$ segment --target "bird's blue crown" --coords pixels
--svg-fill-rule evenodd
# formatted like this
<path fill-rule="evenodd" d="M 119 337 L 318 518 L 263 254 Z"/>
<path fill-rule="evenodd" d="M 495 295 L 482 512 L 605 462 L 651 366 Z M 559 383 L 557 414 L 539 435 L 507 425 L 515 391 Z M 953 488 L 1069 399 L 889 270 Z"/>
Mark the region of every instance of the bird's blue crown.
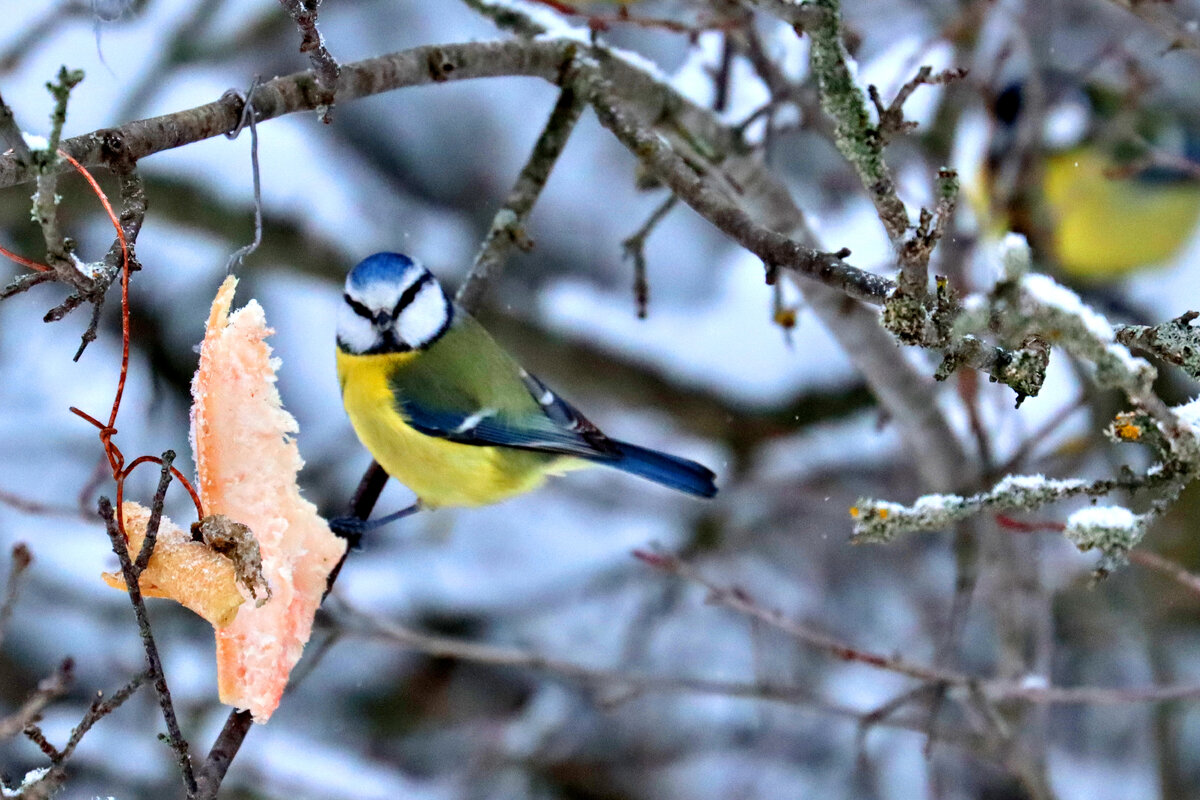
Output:
<path fill-rule="evenodd" d="M 377 282 L 400 282 L 406 274 L 412 271 L 423 271 L 422 267 L 406 255 L 398 253 L 382 252 L 370 256 L 358 263 L 348 274 L 348 284 L 356 288 L 364 288 Z"/>

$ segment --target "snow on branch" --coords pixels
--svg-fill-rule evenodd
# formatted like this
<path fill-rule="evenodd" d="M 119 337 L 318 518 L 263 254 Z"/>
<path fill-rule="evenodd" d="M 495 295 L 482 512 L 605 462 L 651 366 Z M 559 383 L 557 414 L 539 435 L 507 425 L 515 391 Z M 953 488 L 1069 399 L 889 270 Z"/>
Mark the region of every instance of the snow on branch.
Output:
<path fill-rule="evenodd" d="M 1148 444 L 1159 461 L 1139 476 L 1126 469 L 1120 478 L 1094 481 L 1048 479 L 1040 475 L 1005 477 L 988 490 L 971 495 L 931 494 L 919 498 L 910 506 L 874 499 L 860 499 L 852 509 L 854 542 L 887 542 L 902 533 L 943 529 L 984 511 L 1033 511 L 1055 502 L 1077 496 L 1103 497 L 1115 490 L 1158 489 L 1158 496 L 1147 512 L 1138 514 L 1120 506 L 1088 507 L 1072 513 L 1062 528 L 1065 536 L 1082 550 L 1098 549 L 1103 555 L 1098 571 L 1103 573 L 1125 562 L 1128 551 L 1139 542 L 1147 526 L 1200 470 L 1200 400 L 1174 409 L 1167 407 L 1151 390 L 1157 372 L 1146 360 L 1132 355 L 1108 320 L 1082 302 L 1079 296 L 1047 276 L 1030 271 L 1030 248 L 1022 236 L 1009 235 L 1001 251 L 1002 275 L 989 295 L 967 297 L 953 330 L 964 341 L 991 334 L 1002 344 L 1044 342 L 1045 353 L 1053 343 L 1092 367 L 1097 385 L 1122 390 L 1135 410 L 1121 413 L 1106 432 L 1115 440 Z M 1182 356 L 1193 316 L 1186 316 L 1167 325 L 1182 329 L 1172 343 Z M 1152 329 L 1140 329 L 1126 338 L 1150 340 Z"/>

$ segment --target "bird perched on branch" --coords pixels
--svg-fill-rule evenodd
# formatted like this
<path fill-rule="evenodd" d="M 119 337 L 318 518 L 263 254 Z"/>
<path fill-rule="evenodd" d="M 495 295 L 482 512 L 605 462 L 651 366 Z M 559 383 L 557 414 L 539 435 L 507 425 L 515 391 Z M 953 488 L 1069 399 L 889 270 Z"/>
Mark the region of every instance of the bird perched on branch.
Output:
<path fill-rule="evenodd" d="M 712 471 L 695 462 L 609 438 L 569 404 L 515 362 L 474 318 L 453 303 L 429 271 L 406 255 L 380 252 L 360 262 L 348 275 L 337 327 L 337 365 L 344 405 L 356 434 L 386 472 L 411 488 L 423 507 L 474 506 L 493 503 L 535 489 L 550 475 L 594 464 L 613 467 L 695 496 L 710 497 L 717 492 Z"/>
<path fill-rule="evenodd" d="M 1098 86 L 1082 89 L 1066 80 L 1043 81 L 1048 97 L 1034 115 L 1026 85 L 1014 82 L 995 97 L 992 108 L 995 126 L 985 169 L 985 182 L 1005 228 L 1026 234 L 1035 248 L 1067 277 L 1083 284 L 1106 281 L 1169 261 L 1190 238 L 1200 218 L 1200 133 L 1167 109 L 1134 106 L 1128 97 Z"/>

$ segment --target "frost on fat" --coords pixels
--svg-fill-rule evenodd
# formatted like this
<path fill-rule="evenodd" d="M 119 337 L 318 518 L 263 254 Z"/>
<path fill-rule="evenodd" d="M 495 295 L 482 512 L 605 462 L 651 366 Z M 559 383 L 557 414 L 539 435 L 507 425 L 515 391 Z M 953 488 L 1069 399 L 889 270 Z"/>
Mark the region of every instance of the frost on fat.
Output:
<path fill-rule="evenodd" d="M 245 603 L 231 624 L 217 632 L 217 670 L 221 702 L 250 710 L 257 722 L 265 722 L 277 706 L 290 672 L 299 659 L 331 571 L 344 552 L 345 542 L 333 535 L 313 504 L 301 497 L 295 478 L 303 463 L 292 435 L 298 430 L 296 420 L 283 409 L 274 383 L 278 359 L 272 359 L 265 339 L 270 333 L 262 308 L 252 299 L 244 308 L 229 313 L 236 282 L 231 276 L 221 285 L 213 304 L 193 386 L 192 439 L 199 477 L 199 490 L 206 514 L 222 514 L 249 527 L 257 538 L 265 577 L 272 590 L 272 598 L 260 607 Z"/>

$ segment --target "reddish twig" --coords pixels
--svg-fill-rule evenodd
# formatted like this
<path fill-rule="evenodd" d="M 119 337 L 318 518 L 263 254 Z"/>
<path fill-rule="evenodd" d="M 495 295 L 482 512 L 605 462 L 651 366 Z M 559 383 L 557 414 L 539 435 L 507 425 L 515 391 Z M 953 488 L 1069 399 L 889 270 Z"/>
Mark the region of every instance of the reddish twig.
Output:
<path fill-rule="evenodd" d="M 1061 533 L 1066 529 L 1063 523 L 1051 521 L 1042 521 L 1024 522 L 1006 514 L 997 514 L 993 516 L 999 527 L 1006 530 L 1022 533 L 1031 533 L 1046 532 Z"/>
<path fill-rule="evenodd" d="M 3 641 L 7 624 L 12 614 L 17 598 L 20 586 L 21 577 L 32 561 L 32 554 L 24 543 L 19 542 L 12 547 L 11 554 L 11 564 L 3 598 L 0 602 L 0 641 Z"/>
<path fill-rule="evenodd" d="M 1172 579 L 1191 592 L 1200 595 L 1200 576 L 1188 570 L 1181 565 L 1152 552 L 1138 549 L 1128 551 L 1128 559 L 1132 562 L 1161 573 Z"/>
<path fill-rule="evenodd" d="M 781 631 L 806 644 L 844 661 L 858 662 L 927 682 L 948 685 L 967 685 L 975 679 L 962 674 L 910 662 L 898 656 L 886 656 L 855 647 L 824 633 L 787 618 L 779 611 L 759 606 L 742 588 L 720 586 L 704 577 L 684 561 L 670 554 L 635 550 L 632 555 L 655 568 L 680 576 L 709 590 L 708 602 L 724 606 Z"/>
<path fill-rule="evenodd" d="M 996 680 L 918 664 L 896 656 L 885 656 L 857 648 L 785 617 L 781 612 L 760 606 L 741 588 L 720 586 L 709 580 L 679 558 L 671 554 L 637 550 L 633 556 L 656 568 L 698 584 L 709 591 L 708 600 L 775 628 L 802 642 L 843 660 L 866 664 L 955 691 L 955 695 L 964 701 L 986 704 L 984 710 L 990 710 L 990 704 L 1002 701 L 1017 701 L 1039 704 L 1074 705 L 1114 705 L 1134 703 L 1157 703 L 1200 698 L 1200 684 L 1130 687 L 1081 687 L 1040 686 L 1024 681 Z"/>
<path fill-rule="evenodd" d="M 5 505 L 21 513 L 42 516 L 52 516 L 77 517 L 81 516 L 79 509 L 68 506 L 62 506 L 31 500 L 11 492 L 0 490 L 0 505 Z M 91 515 L 87 515 L 89 520 Z"/>

